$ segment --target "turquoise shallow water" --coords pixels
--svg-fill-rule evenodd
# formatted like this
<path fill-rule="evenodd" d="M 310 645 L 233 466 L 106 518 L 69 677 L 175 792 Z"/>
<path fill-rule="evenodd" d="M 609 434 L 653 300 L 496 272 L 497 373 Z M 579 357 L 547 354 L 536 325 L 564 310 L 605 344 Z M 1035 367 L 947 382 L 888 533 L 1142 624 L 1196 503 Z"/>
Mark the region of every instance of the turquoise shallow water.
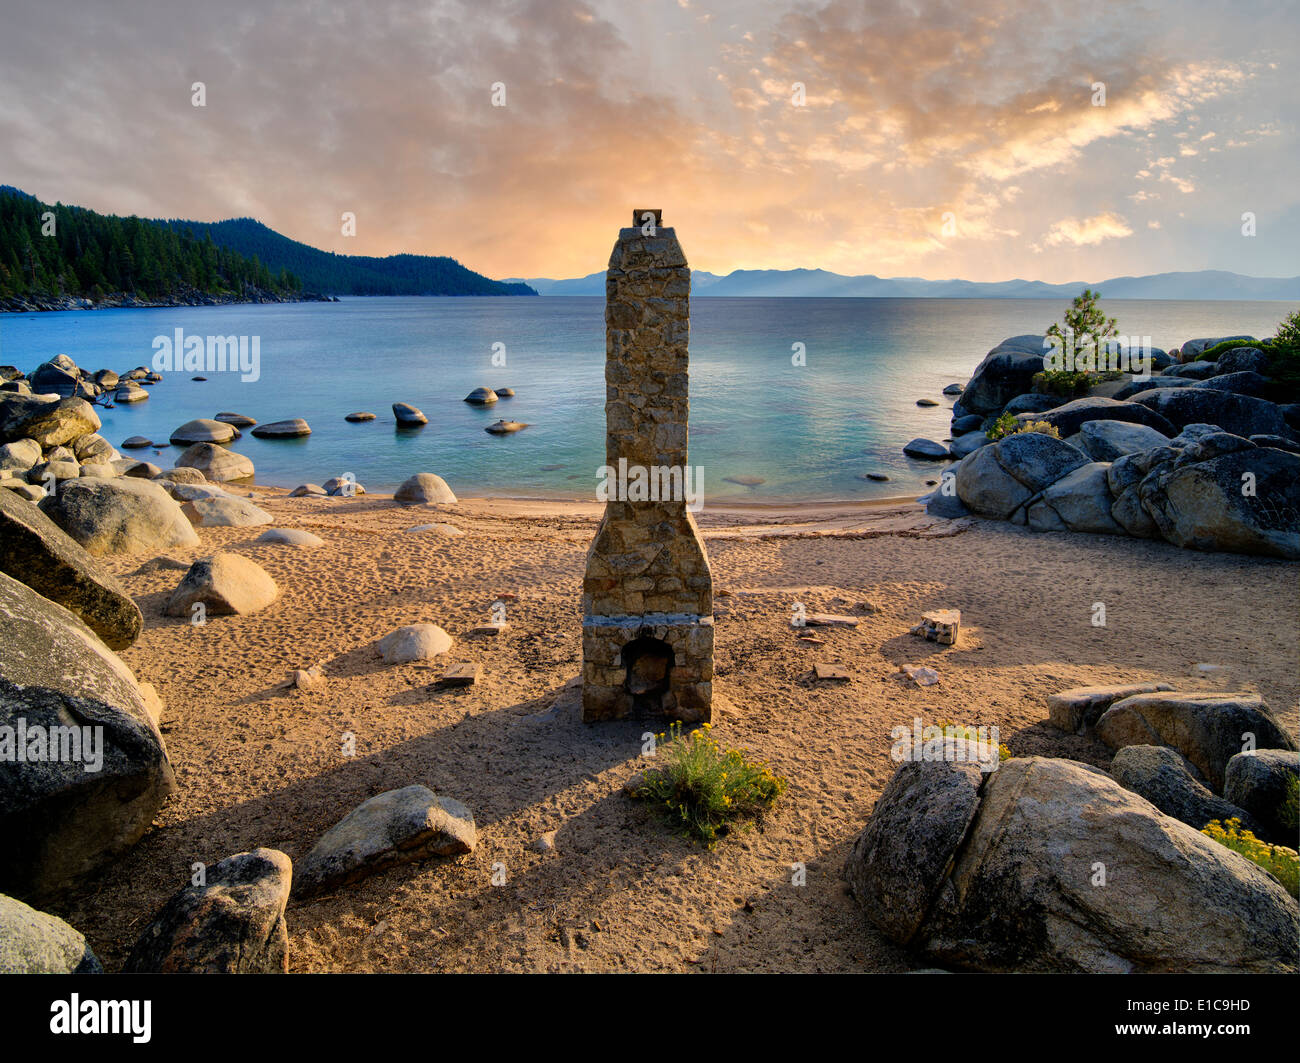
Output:
<path fill-rule="evenodd" d="M 302 440 L 264 441 L 247 434 L 232 446 L 254 460 L 259 482 L 286 487 L 350 472 L 371 490 L 389 491 L 414 471 L 437 472 L 460 494 L 592 498 L 604 458 L 603 299 L 545 298 L 358 298 L 330 303 L 0 315 L 0 362 L 28 370 L 62 352 L 85 368 L 123 371 L 152 361 L 158 335 L 243 335 L 260 338 L 260 380 L 246 383 L 232 373 L 168 374 L 146 403 L 101 411 L 104 435 L 116 445 L 133 434 L 163 441 L 163 454 L 134 452 L 168 468 L 180 450 L 164 443 L 171 431 L 188 420 L 230 410 L 268 421 L 304 416 L 314 432 Z M 952 400 L 940 394 L 946 383 L 965 382 L 986 351 L 1006 336 L 1043 330 L 1064 308 L 1049 300 L 752 299 L 701 298 L 692 301 L 690 462 L 702 469 L 705 499 L 763 501 L 857 499 L 914 494 L 944 466 L 903 457 L 900 446 L 915 436 L 946 437 Z M 1269 334 L 1291 305 L 1265 302 L 1114 301 L 1103 303 L 1124 334 L 1146 335 L 1164 349 L 1199 335 Z M 396 431 L 391 403 L 407 401 L 423 409 L 430 423 L 418 432 Z M 482 409 L 461 401 L 475 386 L 514 387 L 518 396 Z M 482 428 L 502 417 L 532 424 L 515 435 L 492 437 Z M 349 425 L 343 416 L 356 409 L 375 412 L 376 422 Z M 805 345 L 807 365 L 791 365 L 792 344 Z M 725 482 L 731 476 L 763 478 L 754 488 Z M 887 484 L 858 479 L 868 471 L 888 474 Z M 494 344 L 504 344 L 505 366 L 493 365 Z M 916 407 L 923 396 L 940 401 L 938 408 Z"/>

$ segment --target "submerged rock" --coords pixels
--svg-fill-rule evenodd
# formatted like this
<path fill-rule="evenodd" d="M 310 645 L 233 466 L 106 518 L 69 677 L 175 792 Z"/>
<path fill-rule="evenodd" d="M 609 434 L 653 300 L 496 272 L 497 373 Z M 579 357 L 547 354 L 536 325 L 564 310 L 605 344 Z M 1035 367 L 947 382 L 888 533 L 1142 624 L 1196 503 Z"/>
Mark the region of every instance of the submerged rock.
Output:
<path fill-rule="evenodd" d="M 293 418 L 259 425 L 252 429 L 252 435 L 258 438 L 295 438 L 304 437 L 311 434 L 311 429 L 306 420 L 299 418 Z"/>
<path fill-rule="evenodd" d="M 942 444 L 922 437 L 918 437 L 910 441 L 902 448 L 905 455 L 913 458 L 925 460 L 943 460 L 950 457 L 948 449 Z"/>
<path fill-rule="evenodd" d="M 196 419 L 185 423 L 171 433 L 170 440 L 172 445 L 185 446 L 199 442 L 224 443 L 232 441 L 236 435 L 236 429 L 228 423 L 213 419 Z"/>
<path fill-rule="evenodd" d="M 133 383 L 118 387 L 114 394 L 113 401 L 119 404 L 132 404 L 148 400 L 149 396 L 147 389 Z"/>
<path fill-rule="evenodd" d="M 530 426 L 528 423 L 513 421 L 499 420 L 484 429 L 487 433 L 500 435 L 513 433 Z"/>
<path fill-rule="evenodd" d="M 249 428 L 254 426 L 258 423 L 255 418 L 233 412 L 225 411 L 216 414 L 213 420 L 228 424 L 238 429 Z"/>
<path fill-rule="evenodd" d="M 191 467 L 201 472 L 207 480 L 214 482 L 227 482 L 253 479 L 255 472 L 253 462 L 246 456 L 209 442 L 200 442 L 192 445 L 176 460 L 176 467 Z"/>
<path fill-rule="evenodd" d="M 427 417 L 418 408 L 406 403 L 395 403 L 392 407 L 398 426 L 408 427 L 421 426 L 427 424 Z"/>

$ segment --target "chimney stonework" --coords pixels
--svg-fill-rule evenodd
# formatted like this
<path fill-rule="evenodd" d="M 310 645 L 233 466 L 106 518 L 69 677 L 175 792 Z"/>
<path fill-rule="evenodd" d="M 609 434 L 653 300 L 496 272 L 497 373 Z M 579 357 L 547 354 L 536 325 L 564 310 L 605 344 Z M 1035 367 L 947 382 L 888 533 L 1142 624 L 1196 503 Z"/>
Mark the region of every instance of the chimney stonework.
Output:
<path fill-rule="evenodd" d="M 583 587 L 583 721 L 639 717 L 701 722 L 711 719 L 714 635 L 711 569 L 685 491 L 688 479 L 688 361 L 690 269 L 672 228 L 663 228 L 659 211 L 635 211 L 633 227 L 621 229 L 606 275 L 606 462 L 621 482 L 641 469 L 656 488 L 674 484 L 677 489 L 610 495 L 599 530 L 588 552 Z"/>

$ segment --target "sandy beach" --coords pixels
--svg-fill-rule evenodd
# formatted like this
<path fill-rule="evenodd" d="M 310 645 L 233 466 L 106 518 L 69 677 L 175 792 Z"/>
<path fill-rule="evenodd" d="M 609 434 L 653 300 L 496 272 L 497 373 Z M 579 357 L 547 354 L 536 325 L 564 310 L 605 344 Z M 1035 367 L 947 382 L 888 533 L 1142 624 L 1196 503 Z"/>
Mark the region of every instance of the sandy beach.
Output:
<path fill-rule="evenodd" d="M 141 843 L 51 911 L 79 928 L 109 970 L 118 969 L 139 932 L 200 863 L 265 845 L 300 860 L 323 832 L 369 796 L 418 782 L 468 804 L 478 821 L 479 845 L 471 855 L 397 867 L 288 910 L 291 972 L 905 971 L 927 965 L 881 938 L 846 891 L 841 864 L 893 769 L 889 730 L 920 717 L 996 727 L 1013 753 L 1063 756 L 1107 767 L 1111 753 L 1095 740 L 1068 737 L 1046 725 L 1045 697 L 1074 685 L 1163 680 L 1187 690 L 1257 690 L 1293 731 L 1298 721 L 1296 565 L 1276 560 L 1181 550 L 1167 543 L 1097 535 L 1038 533 L 999 521 L 930 519 L 915 502 L 709 509 L 698 515 L 713 569 L 717 620 L 714 735 L 769 762 L 790 786 L 766 821 L 707 850 L 671 832 L 651 810 L 623 795 L 621 785 L 643 766 L 640 723 L 581 724 L 576 700 L 563 689 L 580 671 L 579 582 L 601 508 L 594 503 L 472 499 L 448 506 L 402 506 L 383 496 L 290 499 L 279 489 L 246 488 L 281 527 L 307 528 L 326 542 L 316 549 L 253 543 L 261 529 L 197 528 L 202 544 L 171 555 L 188 563 L 221 547 L 255 559 L 279 584 L 280 599 L 255 615 L 210 618 L 202 627 L 161 613 L 180 571 L 138 571 L 148 556 L 106 559 L 145 613 L 145 632 L 122 656 L 140 680 L 155 684 L 165 704 L 161 726 L 180 786 Z M 435 622 L 457 639 L 446 659 L 480 663 L 484 676 L 472 688 L 439 688 L 443 663 L 385 666 L 374 643 L 397 626 Z M 908 634 L 924 609 L 960 608 L 962 641 L 946 648 Z M 816 630 L 822 646 L 801 641 L 789 622 L 796 601 L 808 610 L 855 615 L 859 626 Z M 499 636 L 468 635 L 504 597 L 510 626 Z M 307 691 L 287 685 L 291 670 L 319 664 L 327 682 Z M 853 676 L 848 684 L 817 683 L 810 672 L 816 662 L 838 663 Z M 898 672 L 904 662 L 935 667 L 942 681 L 924 689 Z M 433 522 L 453 523 L 463 536 L 406 530 Z M 537 852 L 532 843 L 554 830 L 554 851 Z M 806 866 L 806 886 L 792 885 L 792 864 Z M 1095 602 L 1105 603 L 1106 626 L 1093 626 Z M 343 756 L 345 735 L 355 735 L 355 756 Z"/>

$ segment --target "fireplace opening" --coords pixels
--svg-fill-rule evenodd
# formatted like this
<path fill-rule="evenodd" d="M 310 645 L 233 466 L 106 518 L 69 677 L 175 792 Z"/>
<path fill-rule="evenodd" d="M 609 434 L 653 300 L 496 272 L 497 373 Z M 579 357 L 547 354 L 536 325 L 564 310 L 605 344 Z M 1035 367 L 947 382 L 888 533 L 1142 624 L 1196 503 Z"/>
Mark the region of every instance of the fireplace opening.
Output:
<path fill-rule="evenodd" d="M 647 714 L 658 714 L 664 707 L 663 699 L 670 691 L 670 675 L 673 664 L 673 650 L 668 644 L 655 638 L 646 636 L 638 638 L 623 647 L 621 657 L 626 670 L 625 689 L 632 700 L 634 711 Z"/>

